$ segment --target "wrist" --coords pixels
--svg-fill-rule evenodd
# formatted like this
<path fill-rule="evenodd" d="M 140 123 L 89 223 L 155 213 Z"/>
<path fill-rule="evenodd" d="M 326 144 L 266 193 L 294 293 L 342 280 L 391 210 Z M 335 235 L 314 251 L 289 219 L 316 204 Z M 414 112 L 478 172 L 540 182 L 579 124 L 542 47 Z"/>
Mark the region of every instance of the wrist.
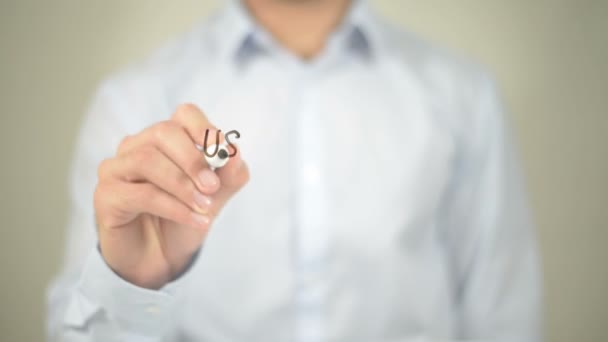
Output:
<path fill-rule="evenodd" d="M 181 262 L 177 265 L 171 268 L 170 282 L 177 280 L 190 270 L 197 259 L 201 249 L 200 247 L 188 254 L 187 254 Z"/>
<path fill-rule="evenodd" d="M 153 290 L 157 290 L 172 280 L 172 275 L 171 268 L 167 262 L 161 258 L 150 258 L 142 255 L 139 262 L 134 262 L 133 255 L 124 255 L 120 253 L 112 253 L 111 247 L 105 248 L 101 242 L 99 245 L 99 252 L 109 269 L 119 277 L 125 281 L 138 287 Z"/>

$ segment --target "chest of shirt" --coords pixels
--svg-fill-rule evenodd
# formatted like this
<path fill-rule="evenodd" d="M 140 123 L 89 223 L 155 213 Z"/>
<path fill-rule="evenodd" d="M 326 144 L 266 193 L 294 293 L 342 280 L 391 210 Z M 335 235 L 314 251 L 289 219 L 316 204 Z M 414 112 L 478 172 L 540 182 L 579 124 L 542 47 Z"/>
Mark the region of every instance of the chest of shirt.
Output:
<path fill-rule="evenodd" d="M 365 226 L 380 224 L 384 226 L 386 239 L 391 239 L 408 227 L 433 218 L 450 175 L 455 146 L 450 134 L 438 120 L 437 107 L 422 90 L 403 80 L 396 79 L 381 71 L 362 67 L 338 70 L 328 74 L 309 74 L 306 70 L 297 72 L 281 72 L 270 68 L 257 70 L 249 76 L 232 80 L 220 90 L 199 88 L 199 93 L 213 94 L 205 99 L 197 99 L 204 109 L 206 101 L 210 120 L 225 131 L 238 130 L 242 136 L 236 142 L 242 157 L 247 161 L 252 177 L 236 203 L 255 208 L 257 215 L 277 214 L 289 209 L 299 197 L 299 193 L 308 191 L 322 197 L 327 209 L 322 220 L 338 234 L 368 234 Z M 322 191 L 313 191 L 316 187 L 322 187 Z"/>

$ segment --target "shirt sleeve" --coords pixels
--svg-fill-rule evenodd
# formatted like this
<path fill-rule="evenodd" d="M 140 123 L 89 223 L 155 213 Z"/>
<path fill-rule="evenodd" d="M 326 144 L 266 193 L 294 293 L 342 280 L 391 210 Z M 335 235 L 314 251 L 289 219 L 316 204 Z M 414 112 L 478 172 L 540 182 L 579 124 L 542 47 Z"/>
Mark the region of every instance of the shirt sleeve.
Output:
<path fill-rule="evenodd" d="M 175 298 L 188 275 L 187 271 L 177 280 L 158 290 L 150 290 L 138 287 L 122 279 L 108 267 L 97 248 L 97 238 L 93 207 L 93 195 L 97 177 L 97 167 L 102 160 L 114 155 L 116 147 L 124 136 L 137 132 L 147 123 L 137 116 L 137 104 L 128 101 L 143 97 L 136 94 L 124 94 L 130 91 L 122 87 L 118 90 L 115 82 L 106 81 L 97 92 L 83 123 L 77 143 L 69 185 L 70 211 L 64 260 L 62 269 L 49 287 L 47 295 L 47 341 L 156 341 L 169 334 L 173 328 L 171 319 L 175 309 Z M 137 90 L 141 87 L 130 87 Z"/>
<path fill-rule="evenodd" d="M 98 332 L 95 325 L 103 326 L 105 330 L 104 335 L 113 330 L 117 336 L 128 337 L 128 340 L 155 341 L 160 340 L 172 326 L 172 318 L 175 314 L 175 294 L 179 289 L 185 274 L 177 280 L 166 285 L 159 290 L 151 290 L 138 287 L 124 280 L 114 273 L 105 262 L 98 249 L 94 248 L 87 258 L 80 278 L 75 285 L 69 298 L 62 324 L 66 333 L 87 332 L 83 335 L 94 333 L 83 341 L 88 341 Z"/>
<path fill-rule="evenodd" d="M 455 170 L 441 207 L 440 221 L 443 231 L 442 240 L 446 248 L 452 274 L 454 301 L 455 331 L 449 336 L 436 336 L 428 332 L 393 340 L 390 342 L 495 342 L 499 341 L 528 342 L 541 342 L 541 278 L 536 240 L 526 200 L 522 175 L 519 169 L 514 146 L 504 117 L 503 108 L 493 81 L 484 75 L 473 93 L 467 112 L 472 119 L 463 126 L 463 145 L 455 162 Z"/>
<path fill-rule="evenodd" d="M 472 96 L 471 119 L 463 152 L 458 158 L 454 178 L 446 197 L 442 225 L 445 229 L 445 241 L 453 272 L 455 304 L 458 321 L 456 334 L 463 340 L 500 341 L 541 341 L 541 278 L 537 245 L 514 145 L 505 119 L 504 108 L 493 80 L 483 74 Z"/>

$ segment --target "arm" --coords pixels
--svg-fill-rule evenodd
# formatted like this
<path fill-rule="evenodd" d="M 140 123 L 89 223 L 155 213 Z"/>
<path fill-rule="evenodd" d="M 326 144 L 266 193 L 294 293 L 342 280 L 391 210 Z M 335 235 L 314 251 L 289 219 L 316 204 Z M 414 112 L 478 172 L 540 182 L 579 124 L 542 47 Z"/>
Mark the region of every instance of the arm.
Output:
<path fill-rule="evenodd" d="M 454 289 L 458 319 L 458 336 L 464 340 L 499 341 L 540 341 L 541 315 L 541 279 L 536 243 L 523 187 L 523 183 L 510 135 L 506 126 L 502 106 L 493 83 L 484 77 L 474 96 L 478 101 L 472 112 L 472 124 L 463 153 L 457 163 L 455 176 L 447 195 L 443 213 L 443 226 L 445 230 L 445 240 L 453 271 Z"/>
<path fill-rule="evenodd" d="M 181 106 L 170 120 L 154 124 L 138 134 L 147 117 L 136 115 L 142 109 L 134 101 L 146 102 L 150 96 L 128 96 L 113 83 L 106 83 L 98 93 L 85 120 L 77 146 L 70 185 L 71 211 L 66 254 L 62 272 L 53 283 L 48 294 L 47 339 L 61 341 L 157 341 L 171 333 L 175 308 L 175 298 L 210 224 L 210 218 L 216 215 L 224 204 L 246 181 L 248 174 L 245 166 L 235 171 L 235 166 L 243 166 L 240 158 L 231 159 L 227 166 L 211 176 L 216 178 L 212 189 L 205 187 L 201 189 L 197 175 L 209 171 L 194 144 L 203 138 L 191 136 L 192 129 L 203 132 L 209 124 L 202 113 L 192 106 Z M 194 195 L 199 193 L 212 198 L 204 214 L 209 218 L 204 222 L 193 219 L 203 215 Z M 165 228 L 163 235 L 151 234 Z"/>
<path fill-rule="evenodd" d="M 107 265 L 97 249 L 97 238 L 93 205 L 93 195 L 97 178 L 97 167 L 103 159 L 112 156 L 122 137 L 130 133 L 126 122 L 120 118 L 119 113 L 126 107 L 119 102 L 115 86 L 107 82 L 98 91 L 85 118 L 77 141 L 69 185 L 70 211 L 65 254 L 61 272 L 50 286 L 47 297 L 47 339 L 54 341 L 87 341 L 116 340 L 125 333 L 132 334 L 130 340 L 152 340 L 146 336 L 156 332 L 129 322 L 123 322 L 131 327 L 129 332 L 121 331 L 108 315 L 102 302 L 108 300 L 107 296 L 115 296 L 112 311 L 123 313 L 125 317 L 133 317 L 134 321 L 141 321 L 147 314 L 143 303 L 155 304 L 169 312 L 172 296 L 165 291 L 149 291 L 135 286 L 118 277 Z M 161 327 L 166 321 L 162 315 L 150 316 L 150 326 Z M 126 300 L 139 298 L 140 306 L 128 305 Z"/>
<path fill-rule="evenodd" d="M 442 203 L 440 212 L 441 240 L 445 246 L 450 267 L 454 300 L 455 330 L 451 337 L 433 335 L 429 333 L 396 340 L 391 342 L 492 342 L 501 341 L 524 342 L 536 342 L 541 340 L 541 312 L 540 271 L 535 239 L 526 203 L 522 181 L 514 151 L 503 117 L 502 107 L 493 84 L 486 78 L 472 95 L 475 102 L 470 121 L 463 120 L 462 147 L 455 160 L 455 170 Z"/>

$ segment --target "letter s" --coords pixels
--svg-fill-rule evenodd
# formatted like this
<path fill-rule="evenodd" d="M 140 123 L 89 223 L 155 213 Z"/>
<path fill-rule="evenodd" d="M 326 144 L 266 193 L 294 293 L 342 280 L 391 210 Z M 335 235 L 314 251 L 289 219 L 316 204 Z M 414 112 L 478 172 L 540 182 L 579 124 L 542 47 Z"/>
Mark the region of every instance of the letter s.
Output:
<path fill-rule="evenodd" d="M 231 130 L 225 134 L 225 138 L 228 143 L 228 149 L 232 148 L 234 151 L 233 153 L 229 154 L 229 157 L 232 157 L 236 155 L 237 153 L 237 149 L 235 145 L 233 145 L 229 138 L 230 133 L 231 134 L 235 134 L 236 135 L 236 139 L 239 139 L 240 137 L 240 133 L 236 130 Z"/>

